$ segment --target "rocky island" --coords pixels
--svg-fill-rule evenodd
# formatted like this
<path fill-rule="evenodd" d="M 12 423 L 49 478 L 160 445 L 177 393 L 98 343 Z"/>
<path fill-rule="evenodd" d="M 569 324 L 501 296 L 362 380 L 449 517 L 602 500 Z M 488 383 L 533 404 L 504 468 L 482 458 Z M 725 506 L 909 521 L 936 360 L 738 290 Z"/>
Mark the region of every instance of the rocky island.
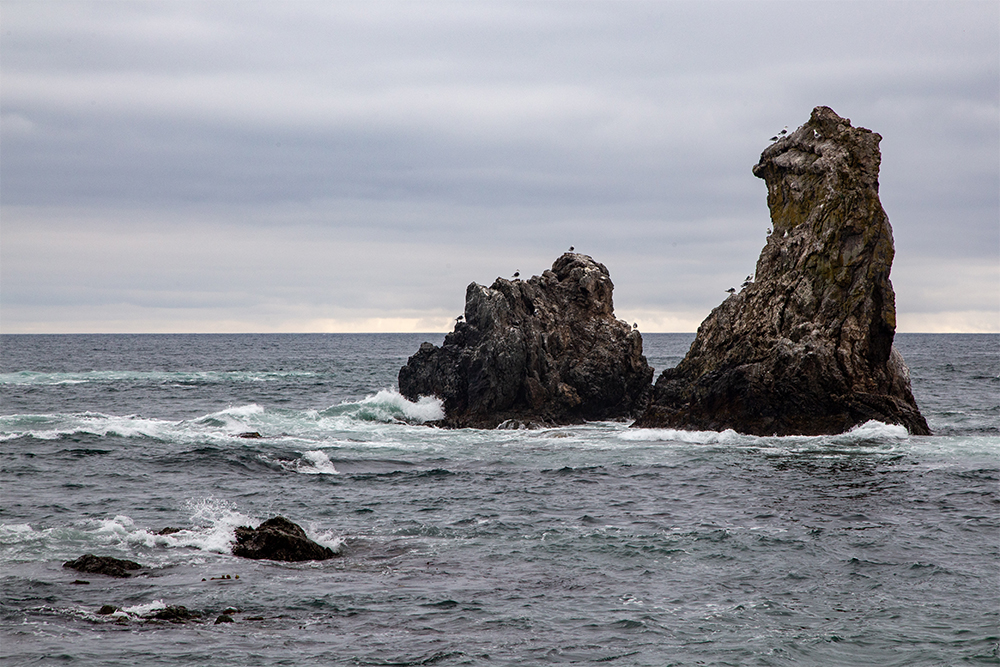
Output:
<path fill-rule="evenodd" d="M 399 372 L 399 391 L 407 399 L 433 395 L 443 399 L 445 416 L 437 425 L 452 427 L 494 428 L 581 423 L 585 421 L 636 417 L 647 406 L 653 372 L 642 353 L 642 335 L 626 323 L 615 319 L 612 299 L 613 285 L 606 267 L 584 254 L 568 252 L 556 259 L 551 269 L 527 280 L 497 278 L 490 288 L 473 282 L 467 287 L 465 310 L 440 347 L 425 342 Z"/>
<path fill-rule="evenodd" d="M 908 368 L 893 344 L 895 325 L 894 293 L 889 277 L 894 251 L 891 227 L 879 199 L 880 135 L 855 126 L 828 107 L 816 107 L 807 123 L 765 148 L 752 173 L 766 181 L 772 228 L 756 265 L 756 278 L 713 310 L 699 328 L 689 352 L 677 367 L 664 371 L 655 384 L 651 405 L 633 425 L 719 431 L 729 429 L 755 435 L 836 434 L 869 420 L 902 425 L 913 435 L 930 434 L 911 392 Z"/>

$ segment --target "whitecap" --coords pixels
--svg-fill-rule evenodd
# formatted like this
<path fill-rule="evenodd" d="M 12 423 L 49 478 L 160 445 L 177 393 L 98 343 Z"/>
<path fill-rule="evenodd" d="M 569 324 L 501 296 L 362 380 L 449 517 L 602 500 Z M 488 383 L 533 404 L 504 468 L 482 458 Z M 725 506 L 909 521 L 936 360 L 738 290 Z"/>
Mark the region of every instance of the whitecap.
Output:
<path fill-rule="evenodd" d="M 327 454 L 319 450 L 311 450 L 303 453 L 302 458 L 308 464 L 298 466 L 298 472 L 306 474 L 339 474 Z"/>
<path fill-rule="evenodd" d="M 642 428 L 640 429 L 627 429 L 619 433 L 619 437 L 624 440 L 640 442 L 677 442 L 691 444 L 734 444 L 743 443 L 758 439 L 754 436 L 741 435 L 731 428 L 720 432 L 712 431 L 692 431 L 673 429 Z"/>
<path fill-rule="evenodd" d="M 154 612 L 167 608 L 167 605 L 161 600 L 155 600 L 149 603 L 136 605 L 122 608 L 116 614 L 123 614 L 142 617 L 150 615 Z"/>

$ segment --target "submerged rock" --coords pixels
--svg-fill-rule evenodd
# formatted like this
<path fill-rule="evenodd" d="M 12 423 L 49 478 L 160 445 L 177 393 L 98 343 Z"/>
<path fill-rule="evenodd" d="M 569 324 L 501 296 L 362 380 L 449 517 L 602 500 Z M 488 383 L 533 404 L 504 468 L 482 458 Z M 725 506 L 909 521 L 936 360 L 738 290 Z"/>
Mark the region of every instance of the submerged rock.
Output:
<path fill-rule="evenodd" d="M 104 556 L 98 556 L 91 554 L 86 554 L 75 560 L 65 562 L 62 567 L 76 570 L 82 572 L 100 574 L 121 578 L 126 578 L 130 576 L 129 571 L 143 568 L 140 564 L 133 561 Z"/>
<path fill-rule="evenodd" d="M 549 270 L 526 281 L 497 278 L 490 288 L 472 282 L 466 290 L 465 312 L 440 348 L 425 342 L 398 373 L 400 394 L 411 400 L 430 395 L 443 399 L 445 418 L 440 424 L 451 427 L 515 428 L 539 424 L 562 424 L 630 417 L 639 414 L 647 404 L 653 372 L 642 353 L 642 338 L 638 331 L 614 317 L 612 296 L 613 285 L 606 267 L 586 255 L 569 252 L 558 258 Z"/>
<path fill-rule="evenodd" d="M 911 434 L 930 434 L 911 393 L 908 368 L 893 344 L 895 321 L 894 293 L 888 277 L 894 253 L 891 227 L 878 197 L 881 135 L 856 127 L 827 107 L 816 107 L 807 123 L 765 149 L 752 173 L 766 181 L 773 228 L 757 262 L 756 279 L 725 300 L 703 322 L 687 355 L 676 368 L 668 369 L 657 379 L 650 407 L 634 426 L 736 431 L 756 435 L 835 434 L 870 420 L 904 425 Z"/>
<path fill-rule="evenodd" d="M 151 619 L 168 621 L 174 623 L 182 623 L 189 620 L 201 619 L 202 613 L 190 610 L 183 606 L 171 606 L 169 605 L 164 608 L 155 610 L 145 617 Z"/>
<path fill-rule="evenodd" d="M 247 558 L 297 562 L 311 560 L 325 560 L 336 556 L 334 551 L 311 540 L 300 526 L 280 516 L 276 516 L 260 524 L 256 529 L 245 526 L 235 528 L 235 542 L 231 550 L 233 555 Z"/>

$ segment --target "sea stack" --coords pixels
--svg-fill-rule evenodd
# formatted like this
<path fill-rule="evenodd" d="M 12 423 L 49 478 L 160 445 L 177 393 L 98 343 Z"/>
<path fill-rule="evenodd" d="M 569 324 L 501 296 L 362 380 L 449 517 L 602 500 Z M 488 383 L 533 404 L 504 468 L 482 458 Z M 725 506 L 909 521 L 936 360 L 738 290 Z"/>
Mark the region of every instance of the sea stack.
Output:
<path fill-rule="evenodd" d="M 752 173 L 766 182 L 772 229 L 756 265 L 756 280 L 730 296 L 702 322 L 689 352 L 676 368 L 665 370 L 655 384 L 651 405 L 634 426 L 711 430 L 733 429 L 740 433 L 762 435 L 837 434 L 870 420 L 903 425 L 913 436 L 930 433 L 911 393 L 908 368 L 893 344 L 895 329 L 894 293 L 889 277 L 894 251 L 891 227 L 878 197 L 881 135 L 856 127 L 827 107 L 816 107 L 807 123 L 766 148 Z"/>
<path fill-rule="evenodd" d="M 627 323 L 615 319 L 612 299 L 613 285 L 606 267 L 584 254 L 569 252 L 557 258 L 550 269 L 525 281 L 497 278 L 490 288 L 471 282 L 466 291 L 465 311 L 441 347 L 425 342 L 399 371 L 399 393 L 411 400 L 432 394 L 444 400 L 445 419 L 437 424 L 449 427 L 504 428 L 579 423 L 586 421 L 636 417 L 647 407 L 653 372 L 642 353 L 642 335 Z"/>

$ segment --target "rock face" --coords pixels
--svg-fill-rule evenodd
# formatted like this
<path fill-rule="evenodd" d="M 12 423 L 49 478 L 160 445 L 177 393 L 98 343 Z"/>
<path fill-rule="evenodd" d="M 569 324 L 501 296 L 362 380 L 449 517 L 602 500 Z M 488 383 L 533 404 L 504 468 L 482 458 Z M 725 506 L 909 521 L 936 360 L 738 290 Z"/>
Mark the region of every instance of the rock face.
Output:
<path fill-rule="evenodd" d="M 326 560 L 336 555 L 332 550 L 311 540 L 300 526 L 280 516 L 276 516 L 262 523 L 255 529 L 245 526 L 235 528 L 235 542 L 231 550 L 233 555 L 246 558 L 288 561 Z"/>
<path fill-rule="evenodd" d="M 129 571 L 141 569 L 141 565 L 133 561 L 104 556 L 98 556 L 91 554 L 86 554 L 75 560 L 65 562 L 62 567 L 76 570 L 82 572 L 98 574 L 121 578 L 126 578 L 130 576 Z"/>
<path fill-rule="evenodd" d="M 425 342 L 399 372 L 399 393 L 411 400 L 432 394 L 443 399 L 445 414 L 441 426 L 490 428 L 537 424 L 566 424 L 586 421 L 633 417 L 646 408 L 653 373 L 642 353 L 642 339 L 638 331 L 613 317 L 613 285 L 606 267 L 585 254 L 564 253 L 547 271 L 526 281 L 497 278 L 490 288 L 472 282 L 467 288 L 464 321 L 459 320 L 440 348 Z"/>
<path fill-rule="evenodd" d="M 756 280 L 725 300 L 702 323 L 688 354 L 676 368 L 665 371 L 657 380 L 651 405 L 635 426 L 715 430 L 729 429 L 756 435 L 835 434 L 871 419 L 905 426 L 911 434 L 930 434 L 911 393 L 908 368 L 893 344 L 895 328 L 894 292 L 888 278 L 894 253 L 891 228 L 878 196 L 881 135 L 856 127 L 827 107 L 816 107 L 807 123 L 765 149 L 752 173 L 766 181 L 773 228 L 757 262 Z"/>

